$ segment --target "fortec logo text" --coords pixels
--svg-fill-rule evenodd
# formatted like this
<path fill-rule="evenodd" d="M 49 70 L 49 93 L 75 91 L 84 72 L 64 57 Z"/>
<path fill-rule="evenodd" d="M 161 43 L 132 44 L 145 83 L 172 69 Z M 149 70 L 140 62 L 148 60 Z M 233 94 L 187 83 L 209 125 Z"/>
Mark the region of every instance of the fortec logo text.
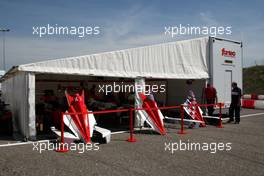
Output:
<path fill-rule="evenodd" d="M 234 57 L 236 56 L 236 52 L 235 51 L 227 50 L 224 48 L 221 49 L 222 56 L 229 57 L 235 58 Z"/>

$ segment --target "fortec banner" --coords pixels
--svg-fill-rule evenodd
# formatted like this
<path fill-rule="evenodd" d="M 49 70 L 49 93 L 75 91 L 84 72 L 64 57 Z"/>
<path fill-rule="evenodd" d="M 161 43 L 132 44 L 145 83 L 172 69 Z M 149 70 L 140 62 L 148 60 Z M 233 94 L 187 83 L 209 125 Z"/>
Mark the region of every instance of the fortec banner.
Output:
<path fill-rule="evenodd" d="M 221 51 L 221 55 L 225 57 L 228 57 L 235 58 L 236 54 L 236 52 L 231 50 L 228 50 L 224 48 L 222 48 Z"/>

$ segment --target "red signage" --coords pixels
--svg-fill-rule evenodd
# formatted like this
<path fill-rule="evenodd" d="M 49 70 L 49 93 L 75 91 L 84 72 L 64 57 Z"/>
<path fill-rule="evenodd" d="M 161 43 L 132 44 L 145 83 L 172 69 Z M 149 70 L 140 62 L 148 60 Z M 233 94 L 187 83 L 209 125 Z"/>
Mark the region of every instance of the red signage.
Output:
<path fill-rule="evenodd" d="M 224 48 L 221 49 L 222 56 L 228 57 L 232 57 L 232 58 L 236 56 L 236 52 L 235 51 L 227 50 Z"/>

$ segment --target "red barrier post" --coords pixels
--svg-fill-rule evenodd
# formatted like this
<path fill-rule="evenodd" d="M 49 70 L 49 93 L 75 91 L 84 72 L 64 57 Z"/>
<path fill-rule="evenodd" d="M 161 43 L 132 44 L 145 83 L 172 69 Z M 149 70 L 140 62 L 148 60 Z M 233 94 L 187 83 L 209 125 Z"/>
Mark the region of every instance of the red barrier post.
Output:
<path fill-rule="evenodd" d="M 220 107 L 219 108 L 219 123 L 217 127 L 218 128 L 224 128 L 222 124 L 222 103 L 218 103 Z"/>
<path fill-rule="evenodd" d="M 129 139 L 126 140 L 129 142 L 136 142 L 136 139 L 134 137 L 134 131 L 133 116 L 133 109 L 131 108 L 129 109 L 130 115 L 130 135 Z"/>
<path fill-rule="evenodd" d="M 186 134 L 186 131 L 184 131 L 184 110 L 183 105 L 180 106 L 181 116 L 181 128 L 179 132 L 177 133 L 180 134 Z"/>
<path fill-rule="evenodd" d="M 59 149 L 54 150 L 57 152 L 68 152 L 68 150 L 69 149 L 65 148 L 64 141 L 64 123 L 63 118 L 64 114 L 62 111 L 61 116 L 61 141 L 59 145 Z"/>

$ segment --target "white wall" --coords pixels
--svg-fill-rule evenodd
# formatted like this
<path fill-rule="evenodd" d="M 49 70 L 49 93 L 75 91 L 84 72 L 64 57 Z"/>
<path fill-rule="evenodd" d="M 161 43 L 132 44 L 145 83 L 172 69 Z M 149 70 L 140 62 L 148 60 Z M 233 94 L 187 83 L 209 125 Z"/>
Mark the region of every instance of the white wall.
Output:
<path fill-rule="evenodd" d="M 4 70 L 0 70 L 0 79 L 5 73 L 5 71 Z M 1 86 L 1 81 L 0 84 L 0 91 L 2 89 Z"/>
<path fill-rule="evenodd" d="M 20 133 L 23 137 L 28 138 L 34 137 L 36 135 L 35 122 L 35 78 L 34 74 L 23 72 L 17 72 L 16 74 L 5 80 L 2 84 L 3 98 L 6 103 L 11 105 L 9 107 L 12 112 L 13 130 L 14 134 Z"/>

